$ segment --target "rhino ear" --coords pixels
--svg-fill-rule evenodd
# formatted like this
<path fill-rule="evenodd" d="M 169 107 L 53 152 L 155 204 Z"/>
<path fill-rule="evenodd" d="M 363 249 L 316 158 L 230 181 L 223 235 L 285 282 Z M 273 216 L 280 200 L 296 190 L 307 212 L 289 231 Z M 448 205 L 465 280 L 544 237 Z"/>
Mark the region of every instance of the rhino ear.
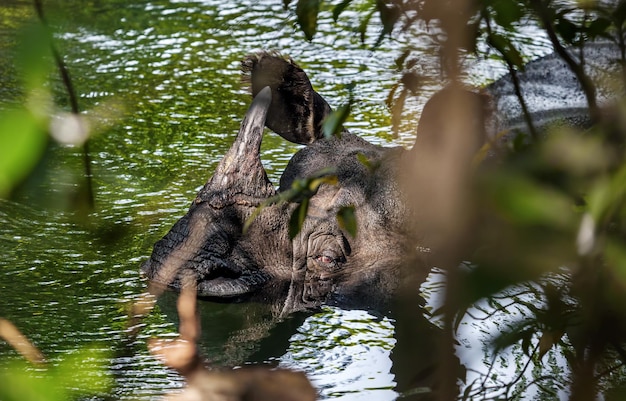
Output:
<path fill-rule="evenodd" d="M 243 79 L 250 84 L 253 97 L 266 86 L 270 86 L 272 93 L 272 100 L 267 115 L 266 126 L 287 140 L 293 142 L 301 144 L 309 144 L 322 137 L 322 122 L 330 114 L 331 109 L 327 102 L 314 90 L 305 72 L 292 60 L 275 53 L 261 52 L 246 56 L 242 63 Z"/>

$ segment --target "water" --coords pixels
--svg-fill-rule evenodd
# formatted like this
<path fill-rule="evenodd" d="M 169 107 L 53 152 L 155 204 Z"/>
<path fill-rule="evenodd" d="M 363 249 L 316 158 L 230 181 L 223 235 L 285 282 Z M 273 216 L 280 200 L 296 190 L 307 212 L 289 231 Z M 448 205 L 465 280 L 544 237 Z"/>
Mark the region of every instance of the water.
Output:
<path fill-rule="evenodd" d="M 318 91 L 335 107 L 348 100 L 347 84 L 356 83 L 356 102 L 348 128 L 372 142 L 385 145 L 410 145 L 415 124 L 407 125 L 396 140 L 389 134 L 390 116 L 383 101 L 399 76 L 390 68 L 401 51 L 398 44 L 384 43 L 378 52 L 368 50 L 378 34 L 375 25 L 368 33 L 368 44 L 362 45 L 353 30 L 358 24 L 358 14 L 348 10 L 336 24 L 325 11 L 318 26 L 322 33 L 311 43 L 305 41 L 292 12 L 283 9 L 281 1 L 225 1 L 160 0 L 127 2 L 112 1 L 64 5 L 49 15 L 59 33 L 55 38 L 72 74 L 82 109 L 97 123 L 90 146 L 93 169 L 96 209 L 88 222 L 76 219 L 70 194 L 81 184 L 82 157 L 79 149 L 52 144 L 37 179 L 21 192 L 16 201 L 0 201 L 0 315 L 14 322 L 53 362 L 80 347 L 95 343 L 112 354 L 110 366 L 115 375 L 113 398 L 149 400 L 182 387 L 182 379 L 150 356 L 144 345 L 150 336 L 174 337 L 177 323 L 173 295 L 166 295 L 143 325 L 129 352 L 120 345 L 126 338 L 126 310 L 146 288 L 138 273 L 139 264 L 149 256 L 152 246 L 184 212 L 235 136 L 250 99 L 240 83 L 239 62 L 247 52 L 273 48 L 291 56 L 305 68 Z M 402 364 L 402 353 L 424 359 L 426 367 L 434 328 L 421 314 L 418 322 L 426 328 L 417 348 L 399 342 L 396 320 L 363 312 L 326 308 L 318 313 L 280 319 L 265 305 L 202 303 L 202 352 L 218 364 L 235 365 L 261 362 L 305 371 L 324 399 L 358 400 L 394 400 L 399 394 L 393 389 L 416 363 Z M 270 133 L 264 139 L 261 156 L 271 180 L 275 183 L 297 147 Z M 11 53 L 14 31 L 33 14 L 26 5 L 0 6 L 16 18 L 4 29 L 1 52 Z M 21 95 L 12 65 L 4 58 L 0 80 L 6 103 L 19 101 Z M 435 273 L 424 291 L 430 303 L 436 303 L 438 281 Z M 52 78 L 56 101 L 65 105 L 67 100 L 58 78 Z M 415 113 L 438 86 L 432 84 L 413 103 Z M 469 364 L 484 357 L 480 340 L 466 347 L 482 356 L 465 358 Z M 482 67 L 483 80 L 494 79 L 502 70 Z M 14 350 L 0 342 L 0 357 L 16 356 Z M 424 54 L 425 69 L 433 57 Z M 537 54 L 547 50 L 539 45 Z M 465 337 L 476 339 L 475 332 Z"/>

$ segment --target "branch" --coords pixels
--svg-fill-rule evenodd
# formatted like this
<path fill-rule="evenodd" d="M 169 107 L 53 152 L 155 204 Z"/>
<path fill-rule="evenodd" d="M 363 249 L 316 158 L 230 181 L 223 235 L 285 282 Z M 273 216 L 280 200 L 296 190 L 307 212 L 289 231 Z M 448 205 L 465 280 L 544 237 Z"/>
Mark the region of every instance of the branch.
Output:
<path fill-rule="evenodd" d="M 71 112 L 78 117 L 80 114 L 76 93 L 67 67 L 53 41 L 51 31 L 48 23 L 45 17 L 43 9 L 42 0 L 34 0 L 34 5 L 40 22 L 48 33 L 49 37 L 49 45 L 55 63 L 60 73 L 63 84 L 66 89 L 70 104 Z M 88 138 L 83 144 L 83 159 L 88 193 L 87 196 L 88 205 L 92 210 L 95 203 L 95 199 L 93 189 L 92 177 L 91 160 L 89 155 Z M 81 121 L 79 118 L 76 120 Z"/>
<path fill-rule="evenodd" d="M 42 365 L 45 363 L 45 359 L 41 352 L 21 333 L 14 324 L 4 318 L 0 318 L 0 339 L 3 339 L 26 359 L 34 365 Z"/>
<path fill-rule="evenodd" d="M 538 139 L 538 134 L 533 122 L 525 100 L 522 93 L 519 78 L 513 62 L 505 50 L 496 45 L 492 41 L 488 40 L 501 55 L 507 66 L 514 88 L 515 93 L 522 109 L 523 116 L 529 131 L 530 135 L 535 143 Z M 486 23 L 487 33 L 488 37 L 491 37 L 492 31 L 489 17 L 485 12 L 484 18 Z"/>

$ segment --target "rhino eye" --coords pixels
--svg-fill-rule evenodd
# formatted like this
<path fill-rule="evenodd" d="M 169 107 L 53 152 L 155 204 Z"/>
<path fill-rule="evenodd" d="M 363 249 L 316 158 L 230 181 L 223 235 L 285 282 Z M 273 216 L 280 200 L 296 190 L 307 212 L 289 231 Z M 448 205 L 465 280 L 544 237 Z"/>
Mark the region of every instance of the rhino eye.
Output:
<path fill-rule="evenodd" d="M 332 253 L 324 253 L 319 255 L 314 258 L 316 263 L 323 267 L 328 268 L 338 268 L 339 264 L 345 261 L 345 259 Z"/>

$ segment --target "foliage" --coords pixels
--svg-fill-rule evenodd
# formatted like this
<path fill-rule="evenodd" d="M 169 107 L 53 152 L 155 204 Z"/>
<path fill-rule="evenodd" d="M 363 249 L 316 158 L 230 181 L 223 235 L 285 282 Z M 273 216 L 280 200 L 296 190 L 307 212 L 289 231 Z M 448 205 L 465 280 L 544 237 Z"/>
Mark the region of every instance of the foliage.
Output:
<path fill-rule="evenodd" d="M 334 168 L 325 168 L 305 178 L 294 180 L 290 189 L 281 192 L 275 196 L 266 200 L 256 208 L 254 212 L 246 221 L 243 228 L 244 233 L 248 230 L 250 226 L 263 209 L 267 207 L 278 203 L 289 202 L 297 203 L 296 208 L 291 212 L 291 216 L 289 222 L 289 236 L 292 240 L 300 231 L 307 215 L 310 199 L 317 191 L 322 184 L 332 185 L 336 185 L 337 179 Z M 350 216 L 343 214 L 337 216 L 344 221 L 349 220 Z M 349 221 L 345 224 L 351 227 L 356 223 Z"/>
<path fill-rule="evenodd" d="M 626 364 L 626 210 L 626 131 L 623 119 L 626 110 L 621 102 L 608 112 L 601 110 L 597 100 L 597 89 L 585 70 L 585 60 L 572 56 L 588 42 L 599 38 L 613 42 L 622 50 L 619 65 L 626 65 L 625 46 L 626 3 L 602 4 L 593 1 L 576 3 L 545 0 L 485 0 L 476 2 L 420 0 L 394 1 L 368 2 L 370 10 L 362 13 L 363 23 L 356 29 L 363 39 L 372 14 L 378 14 L 382 24 L 381 38 L 406 35 L 415 24 L 422 24 L 442 33 L 437 44 L 443 56 L 441 71 L 451 82 L 459 80 L 463 74 L 460 54 L 496 54 L 509 71 L 532 141 L 518 141 L 525 135 L 512 136 L 507 163 L 499 164 L 497 169 L 479 168 L 471 198 L 481 222 L 479 233 L 472 229 L 471 247 L 457 257 L 471 259 L 476 264 L 471 270 L 462 270 L 452 264 L 447 266 L 449 292 L 444 309 L 444 321 L 451 333 L 463 318 L 467 309 L 478 301 L 495 297 L 504 290 L 534 282 L 536 304 L 526 302 L 527 315 L 494 339 L 494 355 L 512 344 L 520 344 L 530 361 L 539 365 L 549 349 L 558 345 L 568 360 L 571 371 L 569 390 L 572 399 L 595 399 L 598 392 L 623 387 L 623 374 L 614 382 L 604 379 L 617 370 L 623 371 Z M 528 112 L 517 75 L 528 61 L 519 47 L 519 28 L 528 23 L 541 26 L 554 49 L 576 76 L 583 89 L 594 126 L 589 129 L 555 128 L 544 138 L 534 125 L 533 116 Z M 415 58 L 410 47 L 397 60 L 396 64 L 403 72 L 399 83 L 391 92 L 388 100 L 396 127 L 407 97 L 418 92 L 423 77 L 414 71 Z M 335 20 L 356 1 L 343 1 L 332 7 Z M 472 388 L 475 383 L 466 388 L 465 399 L 485 395 L 484 388 Z M 299 15 L 298 21 L 313 21 L 319 6 L 307 16 Z M 613 77 L 617 87 L 624 87 L 624 72 Z M 309 39 L 315 33 L 308 27 Z M 442 398 L 455 398 L 454 393 Z"/>
<path fill-rule="evenodd" d="M 50 59 L 46 45 L 47 36 L 40 24 L 34 24 L 24 29 L 22 41 L 35 44 L 31 47 L 23 47 L 17 58 L 22 72 L 22 83 L 26 97 L 23 105 L 0 111 L 0 196 L 6 197 L 14 187 L 18 185 L 34 167 L 42 156 L 47 142 L 47 126 L 49 122 L 49 116 L 47 112 L 52 97 L 44 84 L 51 67 Z"/>
<path fill-rule="evenodd" d="M 8 401 L 19 400 L 48 401 L 64 401 L 102 394 L 106 394 L 111 388 L 111 377 L 106 371 L 106 363 L 108 356 L 100 350 L 93 348 L 85 348 L 70 352 L 53 367 L 35 370 L 25 362 L 19 360 L 15 360 L 3 366 L 0 372 L 0 379 L 4 385 L 0 387 L 0 399 Z"/>
<path fill-rule="evenodd" d="M 506 290 L 532 288 L 529 298 L 518 297 L 515 302 L 528 313 L 523 319 L 514 321 L 492 341 L 494 356 L 511 346 L 519 346 L 528 358 L 523 370 L 542 362 L 551 349 L 558 346 L 566 357 L 572 374 L 564 379 L 572 399 L 596 399 L 597 393 L 618 394 L 623 385 L 626 360 L 626 189 L 626 138 L 625 105 L 619 102 L 611 113 L 603 113 L 597 103 L 596 89 L 584 70 L 584 61 L 573 58 L 566 48 L 579 49 L 598 37 L 612 41 L 622 50 L 621 66 L 626 65 L 626 1 L 604 7 L 593 1 L 573 3 L 542 0 L 487 0 L 468 2 L 424 0 L 341 1 L 330 6 L 321 0 L 298 0 L 295 6 L 296 19 L 308 40 L 316 40 L 319 11 L 331 6 L 333 19 L 338 20 L 349 7 L 357 7 L 362 19 L 354 30 L 365 43 L 368 27 L 376 16 L 382 27 L 372 46 L 374 51 L 384 40 L 408 34 L 414 25 L 424 25 L 437 32 L 435 46 L 442 56 L 442 74 L 449 82 L 462 79 L 462 56 L 492 54 L 499 58 L 512 76 L 532 141 L 510 140 L 507 161 L 494 169 L 478 169 L 474 190 L 468 196 L 481 220 L 479 228 L 472 231 L 471 245 L 458 258 L 470 258 L 475 264 L 469 271 L 452 264 L 445 265 L 449 279 L 448 297 L 442 309 L 450 346 L 442 349 L 442 361 L 452 347 L 453 334 L 470 307 L 485 299 L 504 311 L 497 298 Z M 0 197 L 10 196 L 40 160 L 49 142 L 50 123 L 57 112 L 47 82 L 57 60 L 46 25 L 38 23 L 24 29 L 24 41 L 36 46 L 21 46 L 18 58 L 22 71 L 23 103 L 0 112 Z M 595 125 L 589 129 L 556 128 L 544 139 L 537 131 L 516 77 L 528 60 L 515 38 L 521 26 L 532 22 L 542 26 L 553 47 L 582 83 Z M 66 399 L 108 389 L 107 379 L 100 376 L 103 367 L 92 364 L 105 358 L 93 350 L 76 351 L 54 368 L 38 373 L 18 362 L 2 373 L 2 381 L 21 385 L 0 387 L 1 399 L 25 399 L 9 393 L 16 389 L 34 390 L 43 399 Z M 416 68 L 418 61 L 415 50 L 408 45 L 392 67 L 401 71 L 401 78 L 388 97 L 394 129 L 398 128 L 407 98 L 416 94 L 427 79 Z M 323 171 L 316 175 L 296 182 L 292 188 L 261 206 L 297 199 L 300 203 L 290 217 L 290 237 L 297 235 L 306 215 L 309 197 L 323 184 L 332 185 L 336 179 L 331 171 Z M 352 99 L 327 120 L 324 131 L 327 136 L 338 134 L 350 111 Z M 357 230 L 353 207 L 339 210 L 337 217 L 344 228 L 353 235 Z M 476 398 L 489 395 L 482 383 L 470 383 L 463 393 L 441 398 Z M 504 397 L 514 397 L 512 383 L 505 383 Z M 75 388 L 84 389 L 85 393 L 73 394 Z M 624 81 L 625 69 L 616 80 Z"/>

